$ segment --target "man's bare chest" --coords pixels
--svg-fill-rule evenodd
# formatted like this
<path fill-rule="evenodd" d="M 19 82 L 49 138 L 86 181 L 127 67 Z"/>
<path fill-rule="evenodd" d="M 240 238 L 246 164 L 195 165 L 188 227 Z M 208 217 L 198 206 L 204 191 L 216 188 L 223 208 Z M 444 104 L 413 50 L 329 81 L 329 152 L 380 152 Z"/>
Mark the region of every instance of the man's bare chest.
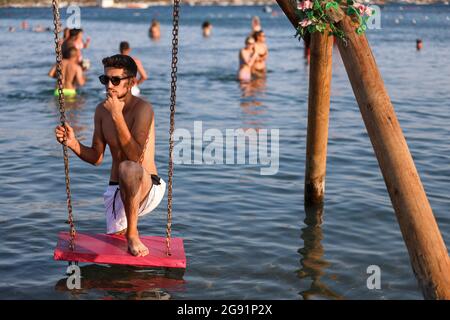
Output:
<path fill-rule="evenodd" d="M 119 143 L 119 137 L 118 135 L 119 133 L 113 120 L 111 116 L 109 114 L 103 119 L 102 124 L 102 133 L 105 139 L 107 144 L 112 148 L 117 148 L 120 146 Z M 132 130 L 134 122 L 134 118 L 133 114 L 129 113 L 130 114 L 124 114 L 124 116 L 125 122 L 131 134 Z"/>

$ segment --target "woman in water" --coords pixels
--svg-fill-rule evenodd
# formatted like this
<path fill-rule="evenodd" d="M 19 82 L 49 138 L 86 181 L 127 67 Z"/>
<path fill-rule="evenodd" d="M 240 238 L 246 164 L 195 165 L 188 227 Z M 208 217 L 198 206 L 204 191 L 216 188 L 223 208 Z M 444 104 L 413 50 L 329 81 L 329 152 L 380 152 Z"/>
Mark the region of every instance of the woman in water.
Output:
<path fill-rule="evenodd" d="M 239 57 L 239 61 L 240 65 L 238 75 L 238 80 L 241 81 L 247 82 L 251 80 L 251 71 L 253 66 L 255 62 L 258 57 L 258 55 L 255 50 L 255 41 L 253 37 L 247 37 L 245 42 L 246 46 L 242 49 L 240 51 Z"/>

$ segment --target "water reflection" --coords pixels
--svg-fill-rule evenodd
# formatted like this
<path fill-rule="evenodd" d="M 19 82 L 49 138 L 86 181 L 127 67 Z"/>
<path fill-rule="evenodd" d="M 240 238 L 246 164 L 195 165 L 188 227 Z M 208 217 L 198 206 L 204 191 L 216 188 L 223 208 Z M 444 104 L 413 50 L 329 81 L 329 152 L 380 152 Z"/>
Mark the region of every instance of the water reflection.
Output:
<path fill-rule="evenodd" d="M 322 298 L 331 299 L 342 299 L 343 297 L 333 291 L 321 282 L 321 278 L 325 273 L 325 269 L 331 265 L 323 257 L 324 253 L 324 249 L 321 243 L 323 236 L 321 225 L 323 221 L 323 214 L 324 210 L 323 205 L 319 206 L 305 207 L 305 221 L 306 227 L 302 229 L 301 237 L 304 242 L 304 247 L 299 249 L 298 251 L 302 257 L 300 260 L 301 267 L 298 272 L 298 277 L 301 279 L 306 279 L 310 278 L 312 281 L 310 287 L 300 293 L 305 300 Z"/>
<path fill-rule="evenodd" d="M 265 95 L 267 88 L 266 77 L 261 77 L 255 78 L 248 82 L 240 82 L 241 96 L 240 103 L 241 109 L 244 114 L 243 124 L 248 127 L 243 129 L 253 128 L 257 131 L 263 127 L 264 127 L 263 119 L 258 116 L 265 114 L 267 110 L 267 106 L 262 101 Z"/>
<path fill-rule="evenodd" d="M 66 292 L 70 292 L 72 299 L 78 299 L 83 298 L 83 295 L 88 294 L 92 295 L 93 291 L 97 292 L 101 298 L 106 300 L 115 299 L 148 300 L 167 300 L 171 298 L 169 292 L 184 291 L 184 286 L 185 282 L 183 279 L 185 269 L 171 269 L 161 268 L 155 269 L 132 267 L 133 266 L 103 265 L 92 264 L 80 267 L 82 277 L 80 290 L 69 290 L 66 285 L 67 277 L 59 280 L 55 286 L 55 291 Z"/>
<path fill-rule="evenodd" d="M 86 104 L 86 98 L 81 95 L 77 95 L 77 96 L 73 98 L 66 98 L 64 103 L 66 120 L 74 130 L 76 135 L 80 141 L 84 141 L 86 138 L 84 135 L 88 128 L 88 126 L 82 124 L 84 121 L 79 117 L 84 114 L 82 113 Z M 54 98 L 54 103 L 56 110 L 59 111 L 59 105 L 58 98 Z M 92 123 L 93 121 L 93 113 L 92 115 Z"/>

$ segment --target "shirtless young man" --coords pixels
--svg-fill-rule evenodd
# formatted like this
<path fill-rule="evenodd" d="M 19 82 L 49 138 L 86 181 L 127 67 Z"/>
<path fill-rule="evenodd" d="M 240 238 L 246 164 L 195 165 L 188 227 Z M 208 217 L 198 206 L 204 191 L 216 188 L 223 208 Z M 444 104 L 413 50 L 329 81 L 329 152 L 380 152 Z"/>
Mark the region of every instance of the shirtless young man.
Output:
<path fill-rule="evenodd" d="M 82 69 L 78 62 L 79 53 L 77 49 L 72 47 L 63 51 L 62 67 L 63 87 L 63 92 L 64 96 L 71 97 L 77 96 L 76 90 L 77 86 L 82 86 L 86 83 L 83 73 Z M 56 63 L 50 70 L 48 74 L 50 77 L 55 78 L 57 77 L 56 68 Z M 55 97 L 59 95 L 58 89 L 55 89 L 54 93 Z"/>
<path fill-rule="evenodd" d="M 132 57 L 135 62 L 137 66 L 137 71 L 139 75 L 139 77 L 136 82 L 135 86 L 133 86 L 132 90 L 132 94 L 136 96 L 140 95 L 140 90 L 138 86 L 146 80 L 148 79 L 147 73 L 146 72 L 140 59 L 137 58 L 133 56 Z M 119 48 L 120 54 L 130 56 L 131 50 L 129 43 L 125 41 L 122 41 L 119 46 Z"/>
<path fill-rule="evenodd" d="M 265 40 L 265 35 L 263 31 L 262 30 L 254 33 L 255 45 L 255 52 L 258 56 L 252 68 L 252 73 L 258 77 L 264 77 L 266 72 L 266 61 L 268 57 L 268 49 Z"/>
<path fill-rule="evenodd" d="M 67 129 L 67 145 L 80 159 L 97 166 L 102 162 L 106 145 L 108 145 L 112 156 L 112 166 L 110 176 L 110 183 L 104 196 L 106 213 L 107 233 L 112 234 L 125 234 L 127 239 L 130 253 L 136 256 L 146 256 L 150 251 L 140 240 L 137 226 L 138 218 L 150 212 L 158 206 L 162 199 L 165 191 L 165 182 L 157 176 L 157 170 L 154 159 L 155 155 L 155 129 L 153 109 L 149 103 L 132 95 L 130 90 L 136 81 L 137 66 L 131 57 L 123 55 L 117 55 L 103 59 L 104 75 L 100 76 L 101 83 L 105 85 L 108 95 L 106 100 L 97 105 L 94 117 L 94 131 L 91 147 L 81 144 L 77 139 L 72 128 L 68 125 L 56 127 L 55 134 L 58 142 L 63 143 L 64 135 Z M 142 154 L 142 166 L 140 163 Z"/>

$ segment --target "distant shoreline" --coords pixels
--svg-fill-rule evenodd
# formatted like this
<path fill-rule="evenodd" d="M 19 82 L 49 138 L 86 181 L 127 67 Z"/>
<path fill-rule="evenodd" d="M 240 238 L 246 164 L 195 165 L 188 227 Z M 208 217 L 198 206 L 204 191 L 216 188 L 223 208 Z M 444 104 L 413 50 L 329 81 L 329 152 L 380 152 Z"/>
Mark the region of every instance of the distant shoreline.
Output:
<path fill-rule="evenodd" d="M 239 6 L 274 5 L 276 4 L 274 0 L 182 0 L 182 5 L 201 6 Z M 111 8 L 119 8 L 142 9 L 154 6 L 168 6 L 172 5 L 172 0 L 159 0 L 135 1 L 129 0 L 131 1 L 116 1 Z M 0 0 L 0 8 L 28 8 L 51 7 L 51 0 L 11 0 Z M 448 5 L 450 0 L 413 0 L 399 1 L 379 0 L 369 1 L 372 4 L 386 4 L 409 5 L 421 5 L 444 4 Z M 83 1 L 79 1 L 75 4 L 81 7 L 98 7 L 98 2 L 95 0 L 85 0 Z M 60 1 L 60 7 L 67 7 L 72 1 Z"/>

